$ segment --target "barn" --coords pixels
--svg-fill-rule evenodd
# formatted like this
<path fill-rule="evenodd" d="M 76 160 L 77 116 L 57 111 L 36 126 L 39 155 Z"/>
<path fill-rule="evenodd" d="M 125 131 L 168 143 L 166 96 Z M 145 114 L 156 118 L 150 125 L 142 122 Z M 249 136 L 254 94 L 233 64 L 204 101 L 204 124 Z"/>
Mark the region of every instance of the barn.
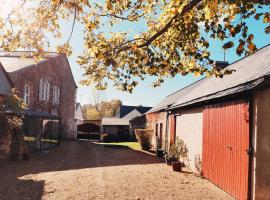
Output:
<path fill-rule="evenodd" d="M 270 136 L 269 132 L 270 128 L 270 81 L 270 44 L 255 53 L 231 64 L 226 68 L 236 70 L 231 75 L 225 76 L 222 79 L 213 77 L 209 78 L 204 78 L 168 96 L 146 114 L 148 115 L 157 116 L 163 115 L 163 119 L 166 123 L 164 142 L 165 144 L 163 148 L 167 150 L 176 137 L 183 139 L 188 147 L 188 160 L 186 164 L 193 172 L 202 174 L 207 179 L 237 199 L 269 199 L 270 195 L 270 170 L 269 166 L 270 158 Z M 152 117 L 147 123 L 152 126 L 160 126 Z M 156 135 L 160 134 L 159 128 L 156 128 Z"/>

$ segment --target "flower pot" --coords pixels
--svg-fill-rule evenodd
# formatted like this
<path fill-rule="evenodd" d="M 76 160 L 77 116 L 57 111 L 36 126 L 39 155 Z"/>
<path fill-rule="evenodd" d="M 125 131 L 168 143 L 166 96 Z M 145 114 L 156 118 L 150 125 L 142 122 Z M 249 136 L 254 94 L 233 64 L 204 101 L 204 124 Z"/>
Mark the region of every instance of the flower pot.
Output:
<path fill-rule="evenodd" d="M 172 162 L 176 162 L 178 160 L 167 155 L 165 155 L 165 161 L 167 165 L 171 165 Z"/>
<path fill-rule="evenodd" d="M 176 161 L 178 162 L 173 162 L 171 163 L 173 171 L 181 172 L 182 167 L 180 162 Z"/>
<path fill-rule="evenodd" d="M 159 157 L 163 157 L 164 151 L 161 149 L 157 149 L 157 156 Z"/>

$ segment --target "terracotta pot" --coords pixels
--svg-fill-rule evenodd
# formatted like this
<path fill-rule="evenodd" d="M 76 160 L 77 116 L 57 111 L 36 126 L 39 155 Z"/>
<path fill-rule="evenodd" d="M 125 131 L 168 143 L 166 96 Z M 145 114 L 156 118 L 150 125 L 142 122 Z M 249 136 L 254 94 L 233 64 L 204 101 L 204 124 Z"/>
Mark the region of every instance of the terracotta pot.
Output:
<path fill-rule="evenodd" d="M 182 167 L 180 162 L 173 162 L 171 163 L 173 171 L 181 172 Z"/>

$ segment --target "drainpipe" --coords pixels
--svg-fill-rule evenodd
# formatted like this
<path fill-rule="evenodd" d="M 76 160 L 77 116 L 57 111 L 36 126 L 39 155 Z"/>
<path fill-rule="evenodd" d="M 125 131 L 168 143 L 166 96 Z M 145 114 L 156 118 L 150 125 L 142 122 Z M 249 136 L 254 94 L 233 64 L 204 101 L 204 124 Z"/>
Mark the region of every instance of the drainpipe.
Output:
<path fill-rule="evenodd" d="M 165 152 L 166 153 L 167 153 L 168 147 L 168 143 L 169 129 L 169 114 L 172 112 L 168 110 L 166 110 L 166 126 L 165 131 L 166 129 L 165 136 L 165 150 L 164 148 Z"/>

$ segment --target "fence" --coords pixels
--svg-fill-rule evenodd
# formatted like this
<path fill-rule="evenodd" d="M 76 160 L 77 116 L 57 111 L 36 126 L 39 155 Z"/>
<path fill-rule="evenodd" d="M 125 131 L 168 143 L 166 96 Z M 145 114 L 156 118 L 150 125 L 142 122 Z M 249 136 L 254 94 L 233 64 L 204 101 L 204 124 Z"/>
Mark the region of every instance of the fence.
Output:
<path fill-rule="evenodd" d="M 25 136 L 25 140 L 28 146 L 30 151 L 39 151 L 48 149 L 52 147 L 54 147 L 59 144 L 60 140 L 60 120 L 58 119 L 51 119 L 35 118 L 31 118 L 27 117 L 23 119 L 23 131 Z"/>

